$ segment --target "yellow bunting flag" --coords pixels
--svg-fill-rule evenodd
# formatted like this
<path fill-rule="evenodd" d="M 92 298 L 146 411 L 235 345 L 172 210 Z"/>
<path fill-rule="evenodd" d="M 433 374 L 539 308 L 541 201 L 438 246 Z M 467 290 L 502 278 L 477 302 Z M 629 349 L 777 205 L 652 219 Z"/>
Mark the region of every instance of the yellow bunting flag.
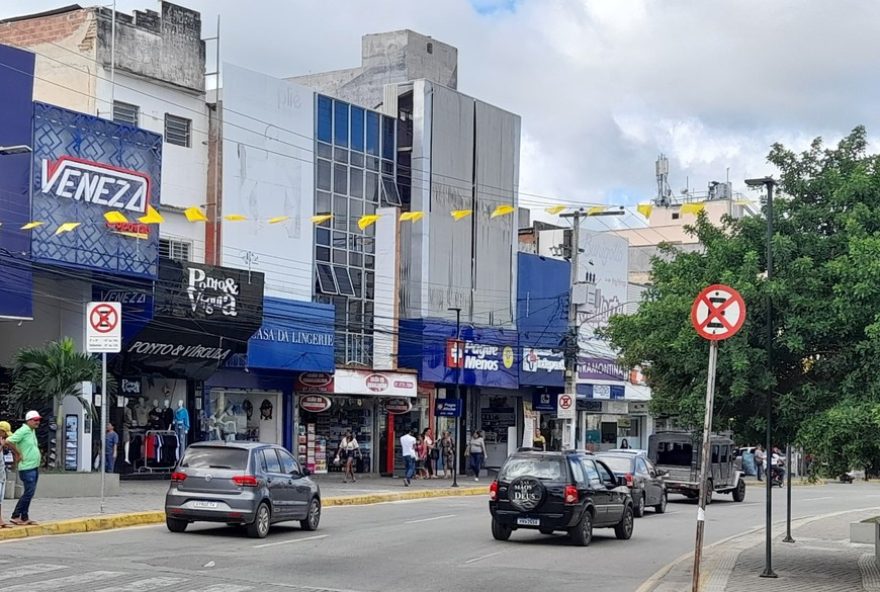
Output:
<path fill-rule="evenodd" d="M 589 216 L 593 216 L 601 213 L 605 211 L 606 211 L 608 206 L 593 206 L 588 209 L 587 214 Z"/>
<path fill-rule="evenodd" d="M 69 232 L 75 229 L 82 224 L 78 222 L 68 222 L 60 225 L 56 230 L 54 234 L 56 236 L 64 233 Z"/>
<path fill-rule="evenodd" d="M 243 215 L 239 214 L 230 214 L 225 216 L 224 215 L 224 219 L 228 221 L 235 222 L 246 221 L 247 217 Z"/>
<path fill-rule="evenodd" d="M 158 211 L 150 205 L 148 205 L 147 214 L 137 219 L 142 223 L 145 224 L 159 224 L 164 222 L 164 219 Z"/>
<path fill-rule="evenodd" d="M 451 216 L 457 221 L 468 216 L 472 214 L 472 210 L 468 209 L 463 210 L 455 210 L 451 211 Z"/>
<path fill-rule="evenodd" d="M 107 222 L 113 224 L 125 224 L 129 222 L 125 215 L 118 211 L 109 211 L 104 214 L 104 217 Z"/>
<path fill-rule="evenodd" d="M 650 218 L 653 210 L 653 205 L 649 204 L 639 204 L 637 207 L 637 211 L 646 218 Z"/>
<path fill-rule="evenodd" d="M 500 205 L 495 208 L 490 217 L 494 218 L 510 214 L 515 211 L 514 207 L 510 205 Z"/>
<path fill-rule="evenodd" d="M 552 215 L 557 215 L 563 212 L 567 207 L 563 205 L 555 205 L 545 209 L 546 212 Z"/>
<path fill-rule="evenodd" d="M 27 223 L 21 227 L 21 230 L 30 230 L 38 227 L 45 224 L 45 222 L 39 221 L 33 221 Z"/>
<path fill-rule="evenodd" d="M 329 221 L 334 217 L 330 214 L 321 214 L 319 215 L 312 216 L 311 220 L 315 224 L 321 224 L 325 222 Z"/>
<path fill-rule="evenodd" d="M 196 207 L 190 207 L 185 209 L 184 213 L 188 221 L 193 223 L 196 222 L 206 222 L 208 219 L 204 212 L 200 208 Z"/>
<path fill-rule="evenodd" d="M 701 203 L 686 203 L 681 206 L 681 214 L 692 214 L 696 215 L 705 209 L 705 204 Z"/>
<path fill-rule="evenodd" d="M 269 219 L 268 222 L 270 224 L 277 224 L 285 221 L 289 219 L 291 217 L 286 215 L 281 215 L 283 216 L 277 216 Z"/>
<path fill-rule="evenodd" d="M 424 216 L 424 211 L 412 211 L 410 212 L 406 212 L 402 213 L 400 217 L 400 221 L 410 221 L 415 222 L 422 219 Z"/>
<path fill-rule="evenodd" d="M 358 221 L 358 227 L 363 230 L 375 223 L 379 219 L 380 215 L 373 214 L 369 215 L 362 215 Z"/>

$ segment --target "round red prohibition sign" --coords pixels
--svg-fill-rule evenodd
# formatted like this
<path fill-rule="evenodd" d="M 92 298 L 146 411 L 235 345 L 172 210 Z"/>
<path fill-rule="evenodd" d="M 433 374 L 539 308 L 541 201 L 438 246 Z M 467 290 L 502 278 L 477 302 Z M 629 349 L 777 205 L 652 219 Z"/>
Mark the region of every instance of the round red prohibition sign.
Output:
<path fill-rule="evenodd" d="M 108 333 L 113 331 L 116 327 L 119 321 L 116 311 L 113 307 L 106 305 L 98 305 L 92 311 L 89 320 L 90 324 L 95 331 L 99 333 Z"/>
<path fill-rule="evenodd" d="M 691 322 L 700 336 L 708 340 L 715 341 L 723 340 L 733 336 L 741 329 L 746 317 L 746 308 L 743 298 L 736 290 L 726 285 L 716 284 L 703 289 L 693 303 L 691 311 Z"/>
<path fill-rule="evenodd" d="M 567 395 L 563 395 L 559 400 L 559 406 L 565 410 L 569 409 L 572 405 L 572 398 Z"/>

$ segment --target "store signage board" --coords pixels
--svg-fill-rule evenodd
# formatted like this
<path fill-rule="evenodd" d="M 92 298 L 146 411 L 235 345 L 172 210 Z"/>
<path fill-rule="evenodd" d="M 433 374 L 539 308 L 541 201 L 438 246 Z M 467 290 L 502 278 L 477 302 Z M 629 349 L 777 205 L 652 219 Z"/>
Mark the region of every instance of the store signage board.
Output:
<path fill-rule="evenodd" d="M 327 411 L 331 407 L 332 403 L 331 399 L 325 396 L 319 395 L 308 395 L 299 397 L 300 408 L 306 411 L 316 413 Z"/>
<path fill-rule="evenodd" d="M 86 312 L 86 352 L 91 353 L 117 353 L 121 351 L 122 339 L 121 306 L 120 302 L 88 302 Z"/>
<path fill-rule="evenodd" d="M 462 415 L 463 403 L 463 399 L 440 399 L 435 402 L 435 408 L 434 413 L 435 417 L 459 417 Z"/>
<path fill-rule="evenodd" d="M 385 410 L 390 414 L 395 415 L 400 415 L 408 413 L 412 410 L 412 404 L 410 400 L 405 398 L 393 398 L 385 401 L 384 406 Z"/>
<path fill-rule="evenodd" d="M 557 406 L 557 419 L 567 419 L 574 420 L 576 417 L 576 396 L 564 393 L 558 395 Z"/>

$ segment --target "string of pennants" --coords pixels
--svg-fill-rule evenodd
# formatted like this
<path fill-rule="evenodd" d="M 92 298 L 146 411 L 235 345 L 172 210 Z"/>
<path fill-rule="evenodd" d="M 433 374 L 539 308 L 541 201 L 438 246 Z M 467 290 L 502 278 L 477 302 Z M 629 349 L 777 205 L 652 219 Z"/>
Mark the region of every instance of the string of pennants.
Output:
<path fill-rule="evenodd" d="M 159 224 L 164 222 L 164 217 L 154 208 L 148 205 L 147 213 L 137 218 L 137 222 L 144 224 Z M 184 210 L 185 216 L 190 223 L 209 222 L 208 218 L 200 207 L 189 207 Z M 105 220 L 110 224 L 128 224 L 132 222 L 120 211 L 111 211 L 104 214 Z M 380 214 L 367 214 L 358 218 L 358 227 L 363 230 L 376 223 L 383 215 Z M 697 202 L 681 204 L 681 213 L 697 215 L 705 209 L 705 204 Z M 425 211 L 408 211 L 400 214 L 399 222 L 417 222 L 424 217 Z M 511 205 L 499 205 L 493 210 L 490 219 L 510 215 L 517 209 Z M 80 226 L 80 222 L 66 222 L 59 225 L 53 234 L 57 236 L 74 230 Z M 450 214 L 454 221 L 459 221 L 473 214 L 473 209 L 451 210 Z M 635 210 L 646 218 L 650 218 L 655 206 L 651 204 L 638 204 Z M 559 215 L 572 207 L 563 205 L 553 205 L 544 209 L 549 215 Z M 586 216 L 598 215 L 615 206 L 597 205 L 587 209 Z M 323 224 L 333 219 L 333 214 L 319 214 L 311 217 L 312 224 Z M 222 217 L 228 222 L 241 222 L 249 220 L 247 216 L 239 214 L 228 214 Z M 281 215 L 264 220 L 269 224 L 278 224 L 289 220 L 291 216 Z M 21 230 L 31 230 L 46 224 L 42 221 L 32 221 L 22 225 Z"/>

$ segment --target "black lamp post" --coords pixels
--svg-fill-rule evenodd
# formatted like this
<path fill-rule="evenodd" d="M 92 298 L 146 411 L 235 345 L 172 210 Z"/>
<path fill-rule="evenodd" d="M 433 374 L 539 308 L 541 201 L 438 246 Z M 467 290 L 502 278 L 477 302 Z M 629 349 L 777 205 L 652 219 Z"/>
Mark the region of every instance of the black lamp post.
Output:
<path fill-rule="evenodd" d="M 451 487 L 455 488 L 459 487 L 457 479 L 459 468 L 459 461 L 460 453 L 459 448 L 460 444 L 459 439 L 459 415 L 455 416 L 455 438 L 456 454 L 454 455 L 453 480 Z M 460 364 L 456 367 L 456 397 L 458 400 L 459 412 L 463 410 L 463 403 L 461 400 L 461 374 L 462 368 Z M 456 338 L 455 347 L 460 348 L 460 323 L 461 307 L 455 308 L 449 308 L 450 311 L 455 311 L 456 315 Z"/>

